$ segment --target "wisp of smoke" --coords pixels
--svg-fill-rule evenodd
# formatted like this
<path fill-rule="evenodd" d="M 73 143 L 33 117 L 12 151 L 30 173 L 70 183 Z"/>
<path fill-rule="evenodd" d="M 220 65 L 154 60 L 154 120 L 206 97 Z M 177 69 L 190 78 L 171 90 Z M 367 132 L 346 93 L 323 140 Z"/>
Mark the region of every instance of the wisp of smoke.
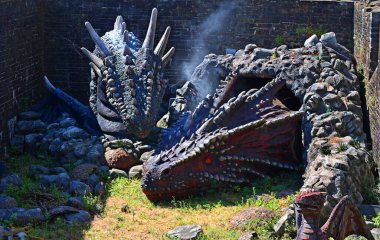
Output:
<path fill-rule="evenodd" d="M 228 21 L 228 17 L 238 5 L 241 0 L 238 1 L 234 0 L 224 0 L 220 5 L 217 10 L 206 19 L 199 27 L 199 37 L 194 41 L 196 42 L 198 51 L 194 51 L 189 60 L 182 65 L 182 70 L 183 76 L 186 80 L 190 80 L 193 72 L 196 66 L 200 64 L 203 59 L 205 55 L 209 54 L 209 50 L 206 43 L 206 39 L 210 38 L 214 34 L 220 32 L 225 26 L 226 21 Z M 208 90 L 207 82 L 202 83 L 202 86 L 196 86 L 197 90 L 203 92 Z M 205 94 L 200 93 L 201 96 Z"/>

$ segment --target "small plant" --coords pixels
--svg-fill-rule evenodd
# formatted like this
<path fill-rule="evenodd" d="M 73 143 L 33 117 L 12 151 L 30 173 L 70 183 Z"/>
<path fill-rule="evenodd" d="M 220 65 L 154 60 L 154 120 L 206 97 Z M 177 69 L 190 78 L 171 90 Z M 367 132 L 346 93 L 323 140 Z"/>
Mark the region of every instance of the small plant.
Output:
<path fill-rule="evenodd" d="M 307 37 L 309 37 L 315 34 L 319 37 L 327 32 L 328 31 L 322 28 L 323 27 L 318 28 L 306 27 L 299 27 L 297 28 L 296 29 L 296 33 L 298 36 L 299 37 L 302 35 L 306 34 Z"/>
<path fill-rule="evenodd" d="M 359 149 L 361 148 L 361 143 L 359 139 L 358 138 L 354 138 L 352 144 L 354 148 Z"/>
<path fill-rule="evenodd" d="M 330 146 L 323 146 L 320 150 L 320 152 L 324 155 L 330 155 L 331 154 L 331 150 Z"/>
<path fill-rule="evenodd" d="M 329 107 L 326 107 L 325 113 L 331 113 L 332 111 L 331 107 L 327 106 Z"/>
<path fill-rule="evenodd" d="M 379 228 L 380 226 L 380 213 L 378 213 L 376 217 L 372 218 L 372 220 L 377 228 Z"/>
<path fill-rule="evenodd" d="M 126 148 L 130 147 L 130 143 L 128 143 L 124 141 L 117 141 L 115 145 L 117 146 L 115 147 L 122 148 Z"/>
<path fill-rule="evenodd" d="M 277 35 L 275 39 L 276 44 L 280 46 L 280 45 L 284 45 L 285 43 L 285 39 L 283 35 Z"/>
<path fill-rule="evenodd" d="M 339 143 L 337 149 L 337 150 L 339 153 L 342 152 L 346 151 L 348 149 L 348 145 L 345 143 Z"/>

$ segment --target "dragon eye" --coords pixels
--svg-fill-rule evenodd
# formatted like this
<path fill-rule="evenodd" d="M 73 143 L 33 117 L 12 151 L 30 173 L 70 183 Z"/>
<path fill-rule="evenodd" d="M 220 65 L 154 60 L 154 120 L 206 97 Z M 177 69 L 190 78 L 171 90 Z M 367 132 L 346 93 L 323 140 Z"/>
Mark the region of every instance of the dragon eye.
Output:
<path fill-rule="evenodd" d="M 210 156 L 206 158 L 205 161 L 206 164 L 212 164 L 214 160 L 215 159 L 211 156 Z"/>
<path fill-rule="evenodd" d="M 162 175 L 166 175 L 164 176 L 170 175 L 171 171 L 171 169 L 169 168 L 167 168 L 162 171 Z"/>

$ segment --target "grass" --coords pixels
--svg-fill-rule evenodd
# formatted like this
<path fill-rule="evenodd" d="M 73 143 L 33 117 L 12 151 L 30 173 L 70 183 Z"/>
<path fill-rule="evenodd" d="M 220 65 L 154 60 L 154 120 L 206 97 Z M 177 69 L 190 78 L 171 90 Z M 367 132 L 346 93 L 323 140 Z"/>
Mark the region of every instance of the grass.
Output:
<path fill-rule="evenodd" d="M 140 180 L 121 178 L 111 179 L 105 176 L 100 176 L 105 183 L 106 193 L 103 199 L 89 195 L 84 198 L 86 209 L 94 215 L 94 219 L 89 226 L 69 226 L 59 219 L 54 223 L 44 223 L 34 227 L 28 236 L 46 239 L 142 239 L 146 240 L 155 239 L 168 239 L 165 233 L 179 225 L 198 224 L 202 226 L 204 233 L 198 238 L 203 240 L 222 239 L 238 239 L 243 231 L 230 229 L 229 222 L 231 218 L 239 212 L 253 206 L 266 208 L 274 211 L 274 217 L 265 220 L 253 219 L 244 226 L 247 230 L 253 228 L 260 239 L 277 239 L 271 234 L 274 225 L 294 199 L 295 194 L 285 197 L 277 197 L 275 193 L 287 189 L 298 190 L 301 184 L 301 172 L 289 174 L 285 173 L 270 179 L 263 179 L 255 181 L 251 186 L 215 186 L 207 192 L 201 195 L 182 200 L 173 199 L 167 203 L 154 204 L 147 199 L 141 189 Z M 38 179 L 32 179 L 27 176 L 27 169 L 30 164 L 40 164 L 50 168 L 56 166 L 53 161 L 44 156 L 33 157 L 33 156 L 24 155 L 11 157 L 9 161 L 9 172 L 17 172 L 23 180 L 22 186 L 9 188 L 6 192 L 7 195 L 14 197 L 21 207 L 50 207 L 42 201 L 35 201 L 35 195 L 41 193 L 47 193 L 49 197 L 56 205 L 63 204 L 67 199 L 62 196 L 62 192 L 55 188 L 47 189 L 43 191 L 40 187 Z M 294 235 L 294 223 L 289 229 L 288 234 L 280 239 L 292 239 Z M 11 225 L 11 222 L 6 222 L 1 225 Z"/>

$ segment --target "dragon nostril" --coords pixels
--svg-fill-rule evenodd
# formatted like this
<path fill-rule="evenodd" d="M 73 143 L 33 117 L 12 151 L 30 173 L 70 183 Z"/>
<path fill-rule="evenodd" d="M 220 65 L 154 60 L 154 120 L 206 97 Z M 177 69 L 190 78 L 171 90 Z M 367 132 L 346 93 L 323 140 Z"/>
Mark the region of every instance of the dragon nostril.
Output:
<path fill-rule="evenodd" d="M 170 175 L 171 171 L 171 169 L 169 168 L 167 168 L 163 170 L 162 173 L 163 176 L 167 176 Z"/>

